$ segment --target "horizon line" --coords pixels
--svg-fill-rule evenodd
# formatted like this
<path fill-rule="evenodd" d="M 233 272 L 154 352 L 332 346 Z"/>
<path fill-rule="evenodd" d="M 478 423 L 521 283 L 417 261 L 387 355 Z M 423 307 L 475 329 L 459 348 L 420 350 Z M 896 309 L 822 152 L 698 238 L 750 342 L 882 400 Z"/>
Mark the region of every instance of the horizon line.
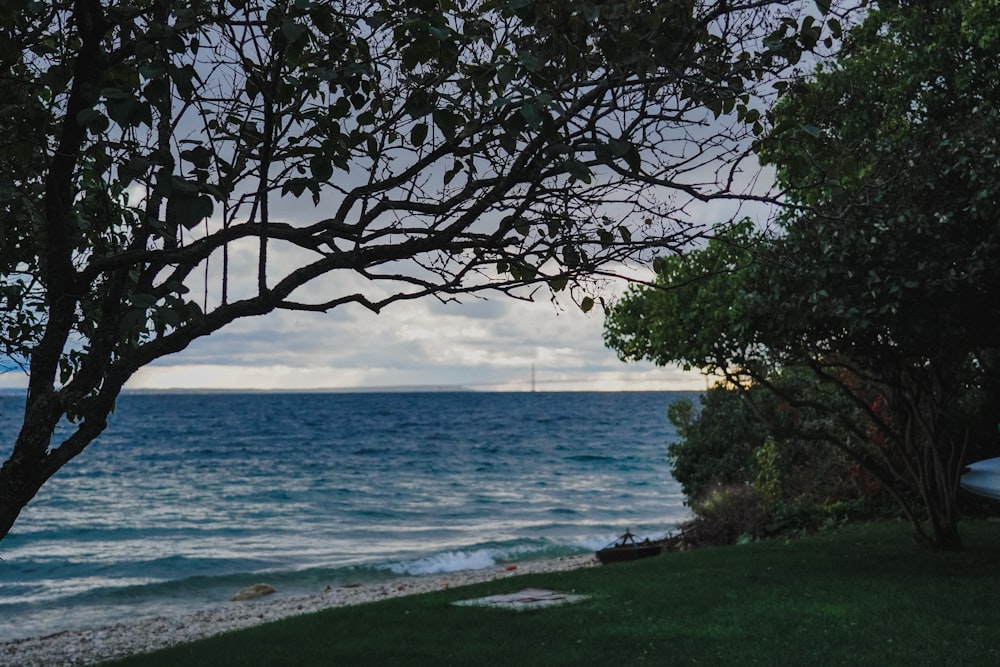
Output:
<path fill-rule="evenodd" d="M 227 387 L 153 387 L 123 388 L 120 394 L 185 393 L 269 393 L 275 394 L 288 393 L 455 393 L 701 393 L 698 389 L 599 389 L 591 388 L 554 390 L 510 389 L 492 389 L 480 387 L 505 387 L 512 383 L 506 382 L 489 383 L 394 385 L 382 385 L 347 387 L 260 388 L 246 387 L 241 388 Z M 0 387 L 0 395 L 25 395 L 28 388 L 10 387 Z M 571 381 L 539 381 L 537 384 L 552 384 Z"/>

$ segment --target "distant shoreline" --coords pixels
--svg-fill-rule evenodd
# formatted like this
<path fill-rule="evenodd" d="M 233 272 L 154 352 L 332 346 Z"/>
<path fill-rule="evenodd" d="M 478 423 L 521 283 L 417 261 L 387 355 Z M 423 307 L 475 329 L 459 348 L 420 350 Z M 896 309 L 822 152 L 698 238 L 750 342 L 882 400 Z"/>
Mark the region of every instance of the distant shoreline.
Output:
<path fill-rule="evenodd" d="M 122 391 L 122 395 L 141 394 L 337 394 L 398 393 L 467 393 L 481 391 L 460 385 L 401 385 L 399 386 L 386 386 L 327 388 L 282 389 L 263 389 L 247 388 L 243 389 L 223 388 L 167 388 L 163 389 L 127 388 Z"/>
<path fill-rule="evenodd" d="M 122 390 L 121 395 L 155 395 L 166 394 L 175 395 L 234 394 L 263 394 L 286 395 L 309 394 L 406 394 L 429 393 L 476 393 L 487 394 L 491 393 L 508 394 L 560 394 L 564 393 L 585 394 L 699 394 L 703 392 L 697 390 L 679 389 L 675 390 L 631 389 L 614 390 L 574 389 L 510 390 L 479 389 L 473 386 L 455 385 L 393 385 L 388 386 L 331 388 L 275 389 L 233 388 L 159 388 L 153 389 L 139 388 Z M 22 388 L 0 387 L 0 396 L 24 396 L 28 390 Z"/>

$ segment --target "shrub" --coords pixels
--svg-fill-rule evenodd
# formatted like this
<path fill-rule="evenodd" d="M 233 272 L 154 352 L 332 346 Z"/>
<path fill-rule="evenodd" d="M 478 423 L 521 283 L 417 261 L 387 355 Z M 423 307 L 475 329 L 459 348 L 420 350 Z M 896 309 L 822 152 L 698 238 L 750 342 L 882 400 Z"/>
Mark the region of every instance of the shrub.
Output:
<path fill-rule="evenodd" d="M 764 536 L 771 517 L 763 495 L 753 487 L 747 484 L 730 484 L 717 486 L 690 504 L 697 518 L 685 528 L 686 542 L 699 545 L 731 545 L 746 539 L 756 539 Z"/>
<path fill-rule="evenodd" d="M 673 402 L 668 409 L 668 418 L 677 430 L 679 439 L 668 446 L 668 456 L 673 477 L 679 482 L 686 497 L 690 499 L 703 497 L 718 485 L 745 484 L 753 481 L 753 451 L 765 442 L 768 432 L 738 391 L 717 385 L 701 395 L 698 408 L 687 399 Z"/>
<path fill-rule="evenodd" d="M 884 516 L 892 505 L 890 497 L 846 455 L 825 443 L 796 437 L 800 420 L 808 418 L 760 386 L 745 390 L 716 385 L 701 396 L 698 410 L 691 401 L 675 401 L 667 412 L 681 439 L 668 447 L 671 468 L 697 518 L 689 527 L 687 540 L 710 544 L 732 544 L 743 536 L 756 537 L 794 532 L 812 532 L 847 518 Z M 803 381 L 791 373 L 781 379 L 790 383 Z"/>

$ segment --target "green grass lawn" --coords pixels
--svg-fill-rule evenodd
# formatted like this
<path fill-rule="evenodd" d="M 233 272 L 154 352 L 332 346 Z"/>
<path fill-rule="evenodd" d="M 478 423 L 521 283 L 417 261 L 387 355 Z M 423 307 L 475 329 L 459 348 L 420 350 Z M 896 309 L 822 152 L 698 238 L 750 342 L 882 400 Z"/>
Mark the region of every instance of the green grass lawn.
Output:
<path fill-rule="evenodd" d="M 109 664 L 135 666 L 164 666 L 443 665 L 852 665 L 1000 665 L 1000 523 L 969 522 L 964 525 L 965 550 L 958 553 L 930 553 L 912 545 L 905 523 L 884 522 L 846 527 L 814 537 L 670 554 L 633 563 L 552 574 L 527 575 L 490 583 L 301 616 Z M 451 605 L 453 601 L 528 588 L 541 587 L 589 595 L 589 599 L 576 605 L 520 612 Z"/>

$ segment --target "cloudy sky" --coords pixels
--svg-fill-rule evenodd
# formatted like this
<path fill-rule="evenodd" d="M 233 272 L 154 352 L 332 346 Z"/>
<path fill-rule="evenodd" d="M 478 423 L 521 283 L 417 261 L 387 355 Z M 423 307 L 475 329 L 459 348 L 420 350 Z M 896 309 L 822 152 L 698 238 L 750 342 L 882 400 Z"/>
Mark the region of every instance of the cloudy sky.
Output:
<path fill-rule="evenodd" d="M 500 297 L 448 305 L 430 299 L 397 304 L 377 315 L 359 307 L 341 308 L 330 314 L 281 313 L 240 323 L 195 344 L 181 354 L 141 371 L 129 385 L 133 388 L 207 387 L 272 389 L 406 386 L 465 387 L 483 390 L 530 390 L 533 368 L 537 390 L 703 389 L 706 381 L 698 375 L 641 364 L 625 364 L 602 345 L 602 313 L 583 314 L 572 304 L 558 306 L 544 300 L 530 304 Z"/>
<path fill-rule="evenodd" d="M 238 321 L 219 332 L 193 343 L 189 348 L 141 370 L 127 385 L 129 389 L 242 389 L 265 390 L 377 388 L 389 387 L 466 388 L 487 391 L 529 391 L 533 384 L 538 391 L 705 390 L 707 380 L 698 373 L 640 363 L 626 364 L 603 345 L 603 310 L 598 306 L 586 315 L 569 299 L 554 304 L 545 290 L 540 290 L 536 302 L 526 302 L 499 295 L 484 299 L 466 296 L 463 303 L 444 303 L 431 299 L 399 302 L 376 314 L 352 303 L 326 314 L 281 311 L 262 317 Z M 734 213 L 715 206 L 696 212 L 693 222 L 722 221 Z M 22 388 L 28 383 L 22 372 L 0 373 L 0 388 Z M 624 284 L 610 285 L 604 295 L 609 301 L 624 292 Z"/>
<path fill-rule="evenodd" d="M 531 303 L 499 295 L 484 299 L 466 295 L 461 303 L 442 303 L 430 298 L 395 303 L 378 314 L 351 303 L 326 314 L 282 311 L 262 317 L 238 321 L 181 351 L 141 370 L 126 386 L 130 389 L 231 389 L 266 390 L 380 388 L 392 387 L 465 388 L 487 391 L 530 391 L 533 385 L 539 391 L 705 390 L 706 378 L 698 373 L 640 363 L 626 364 L 603 345 L 603 312 L 599 306 L 586 315 L 569 299 L 554 304 L 544 288 Z M 767 211 L 718 201 L 711 204 L 699 204 L 686 211 L 691 224 L 705 225 L 747 214 L 766 221 Z M 234 255 L 234 274 L 255 276 L 256 249 Z M 19 371 L 0 372 L 0 388 L 25 388 L 28 378 Z M 610 285 L 602 295 L 611 302 L 624 291 L 625 284 Z M 647 269 L 633 266 L 629 272 L 647 279 L 653 274 Z"/>
<path fill-rule="evenodd" d="M 544 294 L 537 302 L 527 303 L 500 296 L 487 300 L 469 298 L 465 303 L 444 304 L 431 299 L 396 304 L 377 315 L 360 307 L 347 306 L 326 314 L 282 312 L 237 323 L 194 344 L 186 350 L 140 371 L 127 386 L 134 389 L 201 388 L 257 389 L 305 389 L 402 386 L 463 387 L 488 391 L 530 391 L 533 370 L 538 391 L 705 389 L 705 379 L 697 374 L 645 364 L 625 364 L 602 344 L 603 315 L 598 307 L 586 315 L 572 303 L 552 304 Z M 0 387 L 24 387 L 27 379 L 17 371 L 0 374 Z"/>

